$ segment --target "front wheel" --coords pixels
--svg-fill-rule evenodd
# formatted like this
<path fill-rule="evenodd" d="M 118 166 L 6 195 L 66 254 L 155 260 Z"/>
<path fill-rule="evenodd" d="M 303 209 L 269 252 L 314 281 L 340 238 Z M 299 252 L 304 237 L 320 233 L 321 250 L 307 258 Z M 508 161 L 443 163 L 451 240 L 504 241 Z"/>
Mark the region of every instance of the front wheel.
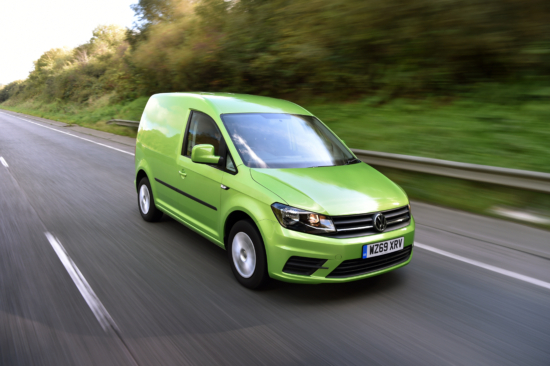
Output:
<path fill-rule="evenodd" d="M 152 222 L 159 221 L 163 214 L 161 211 L 156 208 L 151 187 L 148 178 L 144 176 L 140 181 L 138 185 L 138 204 L 141 216 L 145 221 Z"/>
<path fill-rule="evenodd" d="M 255 225 L 250 220 L 240 220 L 231 229 L 227 244 L 227 252 L 232 270 L 239 283 L 244 286 L 251 289 L 258 289 L 266 285 L 269 279 L 267 271 L 267 263 L 264 244 L 260 234 Z"/>

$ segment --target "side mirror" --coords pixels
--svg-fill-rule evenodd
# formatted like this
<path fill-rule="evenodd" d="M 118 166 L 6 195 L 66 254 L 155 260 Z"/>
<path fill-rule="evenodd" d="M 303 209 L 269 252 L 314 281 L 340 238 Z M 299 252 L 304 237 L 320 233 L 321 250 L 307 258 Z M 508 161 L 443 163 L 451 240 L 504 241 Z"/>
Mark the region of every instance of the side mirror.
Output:
<path fill-rule="evenodd" d="M 201 144 L 193 147 L 191 155 L 191 160 L 194 162 L 199 163 L 214 164 L 218 164 L 220 160 L 220 157 L 214 155 L 214 149 L 213 145 L 207 144 Z"/>

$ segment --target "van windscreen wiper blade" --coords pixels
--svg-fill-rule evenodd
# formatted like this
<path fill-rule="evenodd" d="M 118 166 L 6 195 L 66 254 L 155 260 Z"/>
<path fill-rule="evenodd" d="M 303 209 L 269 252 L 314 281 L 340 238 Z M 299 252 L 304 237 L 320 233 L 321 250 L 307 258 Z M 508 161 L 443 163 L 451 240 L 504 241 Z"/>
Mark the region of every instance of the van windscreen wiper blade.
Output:
<path fill-rule="evenodd" d="M 359 163 L 363 162 L 362 161 L 356 158 L 351 158 L 353 159 L 348 159 L 345 163 L 344 165 L 349 165 Z"/>

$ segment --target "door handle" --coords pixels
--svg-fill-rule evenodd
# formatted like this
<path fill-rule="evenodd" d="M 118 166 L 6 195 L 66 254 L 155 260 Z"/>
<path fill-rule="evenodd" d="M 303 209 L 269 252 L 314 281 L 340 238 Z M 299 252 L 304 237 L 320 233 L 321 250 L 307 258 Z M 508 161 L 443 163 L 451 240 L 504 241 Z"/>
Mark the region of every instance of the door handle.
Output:
<path fill-rule="evenodd" d="M 179 173 L 182 179 L 185 179 L 187 175 L 183 169 L 179 171 Z"/>

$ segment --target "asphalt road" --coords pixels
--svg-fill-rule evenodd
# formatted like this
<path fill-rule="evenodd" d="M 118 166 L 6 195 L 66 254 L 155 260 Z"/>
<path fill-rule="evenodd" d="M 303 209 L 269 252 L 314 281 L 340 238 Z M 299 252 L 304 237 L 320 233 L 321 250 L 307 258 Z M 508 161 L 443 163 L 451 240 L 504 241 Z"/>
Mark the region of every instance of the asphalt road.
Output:
<path fill-rule="evenodd" d="M 155 224 L 145 223 L 139 215 L 133 183 L 133 147 L 39 122 L 26 121 L 0 111 L 0 155 L 7 164 L 0 164 L 0 364 L 5 365 L 263 365 L 550 365 L 550 287 L 550 237 L 550 232 L 418 203 L 412 205 L 417 222 L 417 245 L 411 264 L 391 273 L 362 281 L 335 285 L 299 285 L 275 282 L 259 293 L 242 288 L 233 278 L 224 251 L 168 217 Z M 45 233 L 55 236 L 113 321 L 104 329 L 56 252 Z"/>

